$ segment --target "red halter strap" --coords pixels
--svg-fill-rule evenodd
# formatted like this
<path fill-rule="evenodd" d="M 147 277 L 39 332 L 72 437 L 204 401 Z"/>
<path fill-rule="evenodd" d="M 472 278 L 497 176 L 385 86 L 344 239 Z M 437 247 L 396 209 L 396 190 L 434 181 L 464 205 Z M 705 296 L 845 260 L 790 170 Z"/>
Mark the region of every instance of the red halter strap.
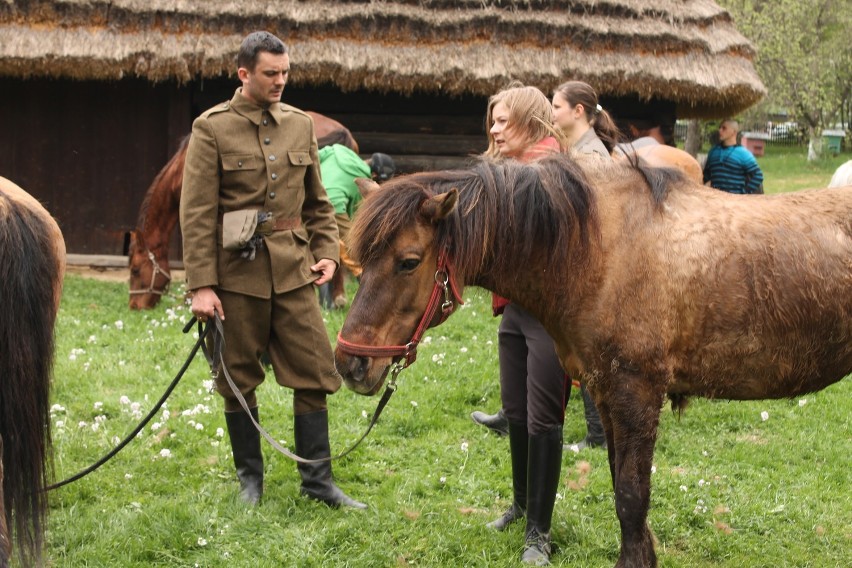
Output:
<path fill-rule="evenodd" d="M 454 312 L 456 305 L 463 304 L 452 270 L 452 264 L 445 249 L 439 255 L 437 262 L 437 269 L 435 275 L 435 284 L 425 311 L 416 329 L 409 342 L 404 345 L 374 346 L 352 343 L 345 340 L 338 333 L 337 349 L 348 355 L 366 357 L 402 357 L 405 361 L 400 370 L 408 366 L 415 361 L 417 346 L 426 330 L 430 325 L 440 306 L 441 312 L 439 324 L 444 322 Z"/>

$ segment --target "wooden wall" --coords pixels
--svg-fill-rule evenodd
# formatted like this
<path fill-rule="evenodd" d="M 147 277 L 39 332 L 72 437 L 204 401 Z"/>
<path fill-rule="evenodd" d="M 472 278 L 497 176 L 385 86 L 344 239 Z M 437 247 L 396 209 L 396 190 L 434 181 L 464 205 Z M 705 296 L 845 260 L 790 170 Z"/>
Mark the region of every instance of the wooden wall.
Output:
<path fill-rule="evenodd" d="M 61 224 L 69 254 L 125 255 L 129 231 L 135 227 L 139 208 L 148 186 L 175 150 L 181 138 L 191 130 L 192 119 L 205 110 L 232 97 L 239 83 L 233 78 L 198 81 L 183 86 L 132 79 L 110 82 L 0 78 L 0 176 L 9 178 L 39 199 Z M 344 93 L 332 85 L 304 87 L 288 85 L 283 100 L 304 110 L 312 110 L 335 118 L 352 130 L 364 157 L 379 151 L 393 156 L 399 173 L 462 167 L 487 147 L 484 119 L 488 97 L 470 96 L 451 98 L 433 94 L 379 94 L 364 92 Z M 635 99 L 603 99 L 603 106 L 623 118 L 645 112 L 654 105 Z M 178 235 L 173 238 L 172 259 L 181 258 Z"/>

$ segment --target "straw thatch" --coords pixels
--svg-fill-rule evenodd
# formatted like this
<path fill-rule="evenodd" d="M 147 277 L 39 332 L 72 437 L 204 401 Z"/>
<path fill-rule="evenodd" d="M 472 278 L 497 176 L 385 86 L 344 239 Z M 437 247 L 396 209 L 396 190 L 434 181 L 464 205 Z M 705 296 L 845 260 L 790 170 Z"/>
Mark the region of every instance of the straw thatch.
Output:
<path fill-rule="evenodd" d="M 293 68 L 292 81 L 301 84 L 335 84 L 345 91 L 362 90 L 407 93 L 418 91 L 458 95 L 489 95 L 515 78 L 549 91 L 566 78 L 586 80 L 603 95 L 653 97 L 675 101 L 679 117 L 715 117 L 734 114 L 758 101 L 766 91 L 752 64 L 754 49 L 736 29 L 728 13 L 710 0 L 463 0 L 333 1 L 313 0 L 247 1 L 185 0 L 60 0 L 52 2 L 1 0 L 0 11 L 0 76 L 112 80 L 130 76 L 156 81 L 175 80 L 179 82 L 235 74 L 234 59 L 241 38 L 249 31 L 266 28 L 289 43 Z"/>

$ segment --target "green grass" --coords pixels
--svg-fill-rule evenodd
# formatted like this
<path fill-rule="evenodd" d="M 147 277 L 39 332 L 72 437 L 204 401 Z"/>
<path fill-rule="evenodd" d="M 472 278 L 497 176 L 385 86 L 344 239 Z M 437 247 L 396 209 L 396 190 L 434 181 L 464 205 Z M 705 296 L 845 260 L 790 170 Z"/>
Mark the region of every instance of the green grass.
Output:
<path fill-rule="evenodd" d="M 400 386 L 373 432 L 353 454 L 333 466 L 339 485 L 351 495 L 370 504 L 369 511 L 333 510 L 298 496 L 299 479 L 294 464 L 265 445 L 266 492 L 260 508 L 241 505 L 227 438 L 216 431 L 225 427 L 220 398 L 210 392 L 206 366 L 199 356 L 158 417 L 119 455 L 96 472 L 50 495 L 46 558 L 50 567 L 383 566 L 516 566 L 524 538 L 522 525 L 498 534 L 484 527 L 509 504 L 511 489 L 508 443 L 469 421 L 473 409 L 495 410 L 500 405 L 495 341 L 497 320 L 490 316 L 490 296 L 473 287 L 465 292 L 466 305 L 441 327 L 429 331 L 416 363 L 400 375 Z M 681 419 L 665 410 L 655 456 L 649 523 L 657 536 L 661 567 L 838 567 L 852 565 L 852 470 L 849 466 L 852 383 L 849 378 L 821 392 L 788 401 L 716 402 L 695 399 Z M 59 315 L 52 415 L 56 480 L 77 472 L 108 451 L 151 408 L 185 358 L 195 339 L 180 332 L 189 314 L 180 301 L 180 285 L 153 312 L 128 312 L 126 286 L 67 276 Z M 617 558 L 620 536 L 605 453 L 595 451 L 565 455 L 552 532 L 560 551 L 553 557 L 554 566 L 612 566 Z M 360 397 L 344 388 L 329 399 L 333 450 L 342 450 L 361 435 L 379 398 Z M 292 448 L 292 395 L 270 380 L 259 388 L 261 420 L 276 437 Z M 584 433 L 582 402 L 575 391 L 566 413 L 565 439 L 578 440 Z M 799 156 L 769 156 L 760 161 L 769 178 L 806 177 L 786 168 Z M 346 313 L 326 313 L 329 337 L 335 337 Z"/>
<path fill-rule="evenodd" d="M 805 149 L 796 147 L 768 145 L 764 156 L 757 158 L 759 164 L 764 173 L 764 188 L 766 193 L 782 193 L 807 188 L 826 187 L 837 167 L 852 158 L 852 153 L 848 152 L 836 156 L 827 155 L 820 159 L 813 162 L 808 162 Z"/>

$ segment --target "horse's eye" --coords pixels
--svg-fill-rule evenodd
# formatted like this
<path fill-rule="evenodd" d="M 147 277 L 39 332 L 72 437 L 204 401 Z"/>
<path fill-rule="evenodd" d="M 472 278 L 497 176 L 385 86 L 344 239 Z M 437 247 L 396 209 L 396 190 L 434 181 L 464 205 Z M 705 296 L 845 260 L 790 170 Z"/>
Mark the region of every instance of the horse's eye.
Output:
<path fill-rule="evenodd" d="M 420 263 L 420 259 L 410 258 L 409 259 L 405 259 L 401 261 L 400 266 L 400 271 L 410 272 L 416 269 Z"/>

